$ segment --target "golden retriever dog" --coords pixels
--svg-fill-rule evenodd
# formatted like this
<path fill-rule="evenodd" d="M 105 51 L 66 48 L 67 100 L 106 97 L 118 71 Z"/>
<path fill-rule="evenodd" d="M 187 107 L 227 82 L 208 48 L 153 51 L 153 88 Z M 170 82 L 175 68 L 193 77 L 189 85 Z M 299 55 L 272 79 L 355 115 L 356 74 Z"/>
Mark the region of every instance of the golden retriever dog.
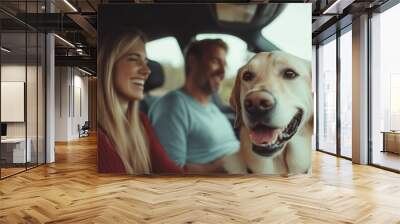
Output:
<path fill-rule="evenodd" d="M 239 69 L 229 102 L 236 112 L 236 127 L 240 128 L 241 153 L 249 172 L 257 174 L 270 174 L 287 175 L 311 172 L 313 120 L 313 107 L 311 66 L 310 62 L 279 50 L 275 52 L 264 52 L 256 54 L 246 65 Z"/>

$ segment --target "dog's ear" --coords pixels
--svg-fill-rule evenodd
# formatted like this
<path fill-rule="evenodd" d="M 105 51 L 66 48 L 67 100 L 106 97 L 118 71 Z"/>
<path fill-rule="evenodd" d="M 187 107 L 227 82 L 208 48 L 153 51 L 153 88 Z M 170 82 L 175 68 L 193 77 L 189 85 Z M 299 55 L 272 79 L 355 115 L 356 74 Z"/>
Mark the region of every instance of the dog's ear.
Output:
<path fill-rule="evenodd" d="M 240 98 L 241 86 L 241 73 L 242 69 L 239 69 L 238 73 L 236 77 L 235 83 L 231 93 L 229 101 L 231 106 L 235 111 L 236 115 L 235 121 L 235 125 L 233 125 L 237 128 L 241 126 L 242 125 L 241 108 Z"/>

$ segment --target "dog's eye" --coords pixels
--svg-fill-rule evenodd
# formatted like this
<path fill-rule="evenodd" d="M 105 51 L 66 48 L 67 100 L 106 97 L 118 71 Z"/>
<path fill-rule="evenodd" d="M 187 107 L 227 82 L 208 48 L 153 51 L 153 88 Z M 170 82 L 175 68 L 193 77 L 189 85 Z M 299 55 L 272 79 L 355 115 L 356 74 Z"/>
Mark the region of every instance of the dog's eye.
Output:
<path fill-rule="evenodd" d="M 297 73 L 290 69 L 288 69 L 284 71 L 283 77 L 286 79 L 293 79 L 297 77 L 298 75 Z"/>
<path fill-rule="evenodd" d="M 248 71 L 244 73 L 242 77 L 243 81 L 251 81 L 254 77 L 255 76 L 254 73 Z"/>

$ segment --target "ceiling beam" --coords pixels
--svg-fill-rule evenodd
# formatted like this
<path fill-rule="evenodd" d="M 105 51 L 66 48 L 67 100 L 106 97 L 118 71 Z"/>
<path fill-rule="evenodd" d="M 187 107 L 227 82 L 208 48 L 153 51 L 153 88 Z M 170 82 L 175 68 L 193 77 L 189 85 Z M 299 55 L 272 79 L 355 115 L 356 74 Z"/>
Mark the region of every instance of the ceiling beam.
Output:
<path fill-rule="evenodd" d="M 58 66 L 79 66 L 86 67 L 90 68 L 95 71 L 96 69 L 97 61 L 96 63 L 96 58 L 88 56 L 55 56 L 55 65 Z"/>
<path fill-rule="evenodd" d="M 55 6 L 61 10 L 62 12 L 66 12 L 67 17 L 69 18 L 82 28 L 82 30 L 90 37 L 86 40 L 93 46 L 96 46 L 97 31 L 90 23 L 86 18 L 82 16 L 80 10 L 75 8 L 77 7 L 72 4 L 72 3 L 66 0 L 59 0 L 54 2 Z"/>
<path fill-rule="evenodd" d="M 322 14 L 342 14 L 344 10 L 345 9 L 355 1 L 356 0 L 337 0 L 335 1 L 324 9 Z"/>

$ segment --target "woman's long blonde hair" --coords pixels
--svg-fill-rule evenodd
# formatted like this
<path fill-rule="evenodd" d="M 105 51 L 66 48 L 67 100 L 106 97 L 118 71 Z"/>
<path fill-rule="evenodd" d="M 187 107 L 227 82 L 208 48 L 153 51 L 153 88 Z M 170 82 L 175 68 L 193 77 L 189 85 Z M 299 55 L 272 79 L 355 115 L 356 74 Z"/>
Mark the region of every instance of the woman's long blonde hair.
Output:
<path fill-rule="evenodd" d="M 143 125 L 139 117 L 139 100 L 133 100 L 128 103 L 128 109 L 126 113 L 123 108 L 117 94 L 114 83 L 115 75 L 115 66 L 118 60 L 122 58 L 137 41 L 141 41 L 145 42 L 145 38 L 141 32 L 135 31 L 124 32 L 119 34 L 114 33 L 112 38 L 108 39 L 104 39 L 99 54 L 97 62 L 98 74 L 98 123 L 105 133 L 113 142 L 116 150 L 122 161 L 128 174 L 147 174 L 151 172 L 151 167 L 150 156 L 148 146 L 148 139 Z"/>

